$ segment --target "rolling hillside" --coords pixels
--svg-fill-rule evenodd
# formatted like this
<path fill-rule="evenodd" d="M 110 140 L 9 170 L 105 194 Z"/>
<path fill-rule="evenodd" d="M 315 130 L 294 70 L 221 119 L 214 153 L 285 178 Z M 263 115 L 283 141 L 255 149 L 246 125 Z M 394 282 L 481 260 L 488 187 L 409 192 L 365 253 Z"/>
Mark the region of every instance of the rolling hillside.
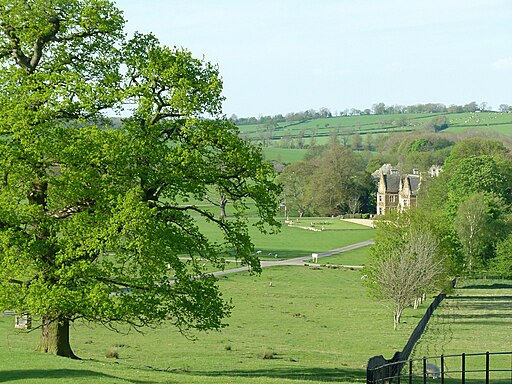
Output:
<path fill-rule="evenodd" d="M 336 135 L 338 141 L 352 146 L 356 140 L 360 143 L 361 149 L 365 149 L 378 142 L 380 137 L 395 133 L 416 132 L 434 132 L 437 128 L 439 134 L 446 134 L 477 133 L 506 135 L 512 137 L 512 113 L 490 112 L 467 112 L 465 113 L 432 113 L 344 116 L 325 118 L 308 119 L 302 121 L 243 125 L 239 125 L 240 133 L 243 138 L 258 144 L 262 144 L 264 152 L 269 160 L 277 160 L 288 163 L 301 159 L 305 152 L 304 148 L 308 147 L 312 139 L 318 144 L 326 144 L 331 136 Z M 433 126 L 440 120 L 448 126 L 440 128 Z M 353 136 L 360 136 L 355 140 Z"/>

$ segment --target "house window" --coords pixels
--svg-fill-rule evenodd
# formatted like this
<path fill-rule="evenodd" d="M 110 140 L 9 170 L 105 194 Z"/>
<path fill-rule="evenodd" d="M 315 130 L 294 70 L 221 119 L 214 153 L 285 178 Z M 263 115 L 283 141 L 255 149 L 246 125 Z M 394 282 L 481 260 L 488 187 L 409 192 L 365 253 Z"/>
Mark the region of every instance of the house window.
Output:
<path fill-rule="evenodd" d="M 390 202 L 394 202 L 392 203 L 396 202 L 396 196 L 395 195 L 391 195 L 390 198 Z"/>
<path fill-rule="evenodd" d="M 383 198 L 382 200 L 382 195 L 379 195 L 378 197 L 378 201 L 381 202 L 382 202 Z"/>

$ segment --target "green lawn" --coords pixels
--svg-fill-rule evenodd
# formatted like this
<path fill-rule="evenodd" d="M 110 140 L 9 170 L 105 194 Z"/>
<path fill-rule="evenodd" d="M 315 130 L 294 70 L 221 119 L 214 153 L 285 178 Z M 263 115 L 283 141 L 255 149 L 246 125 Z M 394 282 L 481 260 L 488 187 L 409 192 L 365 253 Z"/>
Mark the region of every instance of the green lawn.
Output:
<path fill-rule="evenodd" d="M 456 289 L 441 304 L 430 321 L 426 331 L 415 348 L 414 357 L 431 356 L 446 354 L 451 354 L 491 352 L 512 352 L 512 280 L 460 280 Z M 499 368 L 512 370 L 512 356 L 507 354 L 502 356 L 491 356 L 491 369 Z M 466 360 L 467 369 L 485 369 L 485 356 L 469 356 Z M 460 370 L 461 358 L 447 358 L 446 369 L 453 370 Z M 504 373 L 493 373 L 491 378 L 497 380 L 501 378 L 510 384 L 511 371 Z M 468 376 L 474 380 L 482 382 L 484 377 L 482 373 L 476 373 Z M 454 373 L 447 376 L 452 378 L 460 376 Z"/>
<path fill-rule="evenodd" d="M 74 351 L 85 360 L 74 361 L 32 352 L 37 344 L 38 331 L 27 333 L 13 330 L 13 317 L 0 317 L 0 382 L 11 381 L 18 383 L 196 383 L 282 383 L 311 384 L 323 382 L 364 382 L 367 358 L 377 354 L 391 355 L 396 350 L 401 349 L 426 308 L 406 311 L 403 324 L 398 331 L 392 332 L 392 317 L 389 309 L 369 299 L 362 284 L 359 272 L 301 267 L 275 267 L 264 270 L 262 276 L 251 276 L 246 273 L 224 276 L 219 283 L 226 298 L 231 298 L 235 307 L 224 331 L 205 334 L 194 334 L 196 341 L 186 339 L 170 326 L 146 330 L 144 335 L 134 332 L 116 334 L 97 326 L 92 327 L 79 323 L 73 327 L 71 337 Z M 105 358 L 105 352 L 115 346 L 120 358 L 116 360 Z M 262 359 L 263 352 L 273 355 L 273 359 Z M 271 278 L 274 286 L 268 285 Z"/>
<path fill-rule="evenodd" d="M 283 223 L 280 232 L 274 235 L 268 234 L 262 234 L 253 227 L 251 227 L 250 234 L 255 247 L 255 251 L 259 251 L 260 258 L 264 260 L 269 259 L 278 259 L 298 257 L 314 253 L 322 252 L 338 248 L 370 239 L 374 236 L 374 229 L 364 226 L 343 221 L 338 219 L 324 218 L 320 219 L 316 218 L 308 218 L 297 221 L 293 219 L 294 225 L 291 227 Z M 219 241 L 221 240 L 221 235 L 218 229 L 202 220 L 199 224 L 206 235 L 210 238 Z M 317 232 L 301 228 L 311 226 L 312 221 L 317 229 L 324 227 L 324 230 Z"/>
<path fill-rule="evenodd" d="M 319 263 L 324 264 L 351 265 L 349 266 L 364 266 L 368 262 L 370 246 L 368 246 L 341 253 L 336 255 L 324 257 L 319 259 Z"/>

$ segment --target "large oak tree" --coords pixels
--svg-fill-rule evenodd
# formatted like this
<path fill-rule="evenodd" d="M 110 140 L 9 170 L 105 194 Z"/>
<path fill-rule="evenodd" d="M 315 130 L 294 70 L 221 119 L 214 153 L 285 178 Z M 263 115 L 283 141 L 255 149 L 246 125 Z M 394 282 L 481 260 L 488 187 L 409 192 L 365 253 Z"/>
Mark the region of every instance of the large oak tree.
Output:
<path fill-rule="evenodd" d="M 219 329 L 231 306 L 222 297 L 214 278 L 204 273 L 199 258 L 209 260 L 219 268 L 223 268 L 226 248 L 258 272 L 260 264 L 253 254 L 244 212 L 249 204 L 255 204 L 258 214 L 255 224 L 262 231 L 274 231 L 279 188 L 274 184 L 272 167 L 263 161 L 260 151 L 240 140 L 236 128 L 221 115 L 222 83 L 216 66 L 194 58 L 187 50 L 162 46 L 154 36 L 137 34 L 130 40 L 123 38 L 123 14 L 109 0 L 0 0 L 0 307 L 38 314 L 42 317 L 40 350 L 64 356 L 75 357 L 69 343 L 69 323 L 79 319 L 101 322 L 107 326 L 122 322 L 138 327 L 169 320 L 181 329 Z M 233 214 L 228 221 L 208 207 L 207 197 L 213 190 L 232 202 Z M 198 220 L 205 220 L 221 229 L 225 241 L 216 244 L 201 232 Z M 122 109 L 129 114 L 115 124 L 105 116 Z"/>

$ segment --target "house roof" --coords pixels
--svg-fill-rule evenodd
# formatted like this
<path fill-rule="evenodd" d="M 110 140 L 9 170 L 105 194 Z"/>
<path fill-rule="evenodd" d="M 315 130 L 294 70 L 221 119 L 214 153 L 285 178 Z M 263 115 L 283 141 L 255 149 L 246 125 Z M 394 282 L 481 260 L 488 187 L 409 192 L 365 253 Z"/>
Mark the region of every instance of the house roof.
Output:
<path fill-rule="evenodd" d="M 420 176 L 418 175 L 407 175 L 404 179 L 404 185 L 407 181 L 412 195 L 415 195 L 419 188 L 420 182 Z"/>
<path fill-rule="evenodd" d="M 388 174 L 391 174 L 398 173 L 398 169 L 390 164 L 389 163 L 385 163 L 387 164 L 384 164 L 378 169 L 372 173 L 372 176 L 376 179 L 378 179 L 382 173 L 384 175 Z"/>
<path fill-rule="evenodd" d="M 384 174 L 382 175 L 386 192 L 393 193 L 397 193 L 399 192 L 400 182 L 400 176 L 397 174 Z"/>

